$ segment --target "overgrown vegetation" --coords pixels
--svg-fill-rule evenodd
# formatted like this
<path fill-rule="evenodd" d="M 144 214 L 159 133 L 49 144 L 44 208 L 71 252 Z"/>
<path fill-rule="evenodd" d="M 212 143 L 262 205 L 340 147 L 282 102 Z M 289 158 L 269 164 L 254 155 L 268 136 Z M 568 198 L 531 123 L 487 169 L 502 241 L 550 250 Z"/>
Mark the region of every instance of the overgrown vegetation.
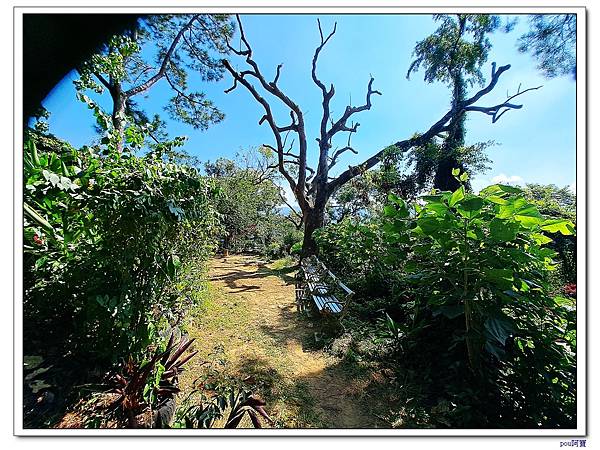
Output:
<path fill-rule="evenodd" d="M 202 428 L 328 426 L 334 423 L 327 413 L 349 395 L 372 396 L 368 409 L 347 400 L 345 424 L 360 426 L 486 428 L 573 428 L 576 424 L 576 301 L 577 287 L 576 196 L 567 188 L 535 184 L 518 187 L 496 184 L 474 193 L 469 176 L 486 171 L 492 163 L 486 152 L 492 141 L 466 145 L 466 113 L 485 113 L 495 123 L 505 112 L 522 108 L 513 99 L 536 88 L 520 90 L 494 106 L 480 105 L 510 66 L 492 65 L 489 79 L 482 74 L 491 46 L 489 35 L 501 25 L 498 17 L 489 15 L 437 15 L 438 30 L 417 43 L 408 74 L 423 68 L 426 82 L 444 82 L 452 91 L 448 111 L 425 131 L 381 149 L 358 165 L 332 170 L 346 152 L 357 153 L 350 140 L 360 124 L 351 121 L 354 115 L 370 110 L 372 97 L 382 94 L 368 80 L 365 105 L 347 106 L 335 119 L 330 104 L 336 92 L 317 77 L 317 59 L 338 28 L 325 35 L 318 21 L 319 41 L 312 62 L 311 78 L 322 94 L 322 118 L 316 145 L 318 165 L 312 170 L 303 110 L 280 89 L 281 64 L 272 83 L 265 80 L 238 19 L 240 46 L 230 43 L 236 28 L 228 15 L 148 15 L 136 30 L 114 37 L 78 69 L 75 93 L 95 118 L 98 140 L 79 149 L 50 134 L 43 108 L 25 134 L 23 161 L 23 261 L 24 413 L 26 426 L 137 427 Z M 194 72 L 202 82 L 217 81 L 227 72 L 236 86 L 243 86 L 265 111 L 258 124 L 267 123 L 276 141 L 228 158 L 202 162 L 187 153 L 184 137 L 170 138 L 165 122 L 157 115 L 151 118 L 135 100 L 162 80 L 173 94 L 166 107 L 170 117 L 202 130 L 226 117 L 201 91 L 189 91 L 188 81 Z M 316 254 L 357 293 L 340 321 L 290 309 L 297 260 Z M 533 51 L 547 77 L 570 73 L 576 68 L 568 44 L 575 34 L 574 16 L 533 16 L 532 31 L 521 38 L 520 51 Z M 224 370 L 225 358 L 214 363 L 213 349 L 204 344 L 216 336 L 236 347 L 236 370 Z M 205 281 L 210 258 L 218 255 L 226 263 L 230 253 L 239 267 L 218 274 L 213 283 L 228 286 L 228 296 Z M 282 102 L 292 122 L 282 126 L 261 91 Z M 555 59 L 549 49 L 557 44 L 546 35 L 559 27 L 565 35 Z M 265 286 L 291 295 L 287 305 L 281 297 L 263 298 Z M 241 72 L 226 57 L 233 53 L 249 66 Z M 240 253 L 253 254 L 254 269 L 237 259 Z M 319 400 L 315 394 L 333 388 L 333 400 Z M 285 196 L 282 183 L 287 183 L 297 203 Z M 342 133 L 348 134 L 345 146 L 333 146 Z M 103 93 L 110 94 L 109 110 L 103 109 Z"/>
<path fill-rule="evenodd" d="M 447 406 L 439 425 L 457 427 L 573 427 L 575 422 L 575 301 L 570 297 L 552 292 L 557 253 L 547 245 L 553 242 L 550 235 L 572 236 L 575 226 L 566 218 L 544 217 L 519 188 L 500 185 L 489 186 L 477 195 L 467 193 L 463 185 L 453 192 L 437 192 L 420 198 L 423 203 L 408 204 L 392 194 L 380 216 L 362 222 L 346 221 L 323 229 L 318 236 L 322 258 L 351 281 L 361 295 L 354 309 L 361 319 L 374 323 L 377 317 L 386 318 L 388 329 L 394 339 L 398 371 L 410 370 L 419 375 L 411 381 L 423 387 L 421 403 L 432 407 L 442 402 Z M 466 174 L 460 174 L 454 173 L 460 183 L 466 182 Z"/>

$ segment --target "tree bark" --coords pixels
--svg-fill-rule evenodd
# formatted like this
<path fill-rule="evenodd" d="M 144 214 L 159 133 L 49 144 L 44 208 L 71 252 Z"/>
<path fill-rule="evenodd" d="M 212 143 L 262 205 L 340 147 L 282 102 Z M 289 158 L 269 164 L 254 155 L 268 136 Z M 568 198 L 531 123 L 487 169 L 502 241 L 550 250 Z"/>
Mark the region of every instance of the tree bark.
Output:
<path fill-rule="evenodd" d="M 317 246 L 313 234 L 317 229 L 322 228 L 324 224 L 325 205 L 317 207 L 313 207 L 304 214 L 305 222 L 303 243 L 301 256 L 303 258 L 317 254 Z"/>
<path fill-rule="evenodd" d="M 466 130 L 465 123 L 465 114 L 459 114 L 450 122 L 449 127 L 448 134 L 442 146 L 442 154 L 438 160 L 434 180 L 434 188 L 443 191 L 454 191 L 460 187 L 460 183 L 456 180 L 452 174 L 452 170 L 457 168 L 464 172 L 464 164 L 458 160 L 458 148 L 464 146 Z M 452 109 L 457 108 L 460 102 L 464 101 L 466 88 L 462 74 L 459 72 L 454 75 L 452 101 Z"/>
<path fill-rule="evenodd" d="M 111 117 L 115 133 L 117 137 L 116 142 L 116 149 L 120 154 L 123 150 L 124 142 L 124 129 L 125 125 L 124 120 L 127 101 L 127 96 L 122 91 L 119 84 L 114 89 L 113 97 L 113 111 Z"/>

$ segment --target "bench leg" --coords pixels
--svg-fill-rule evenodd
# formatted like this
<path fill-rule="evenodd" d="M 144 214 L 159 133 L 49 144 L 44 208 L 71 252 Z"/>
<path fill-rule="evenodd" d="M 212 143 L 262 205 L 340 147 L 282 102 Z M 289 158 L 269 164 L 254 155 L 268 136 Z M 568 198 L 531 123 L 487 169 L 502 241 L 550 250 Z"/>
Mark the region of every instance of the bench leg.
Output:
<path fill-rule="evenodd" d="M 297 284 L 295 289 L 297 310 L 301 312 L 305 309 L 306 297 L 306 288 L 301 284 Z"/>

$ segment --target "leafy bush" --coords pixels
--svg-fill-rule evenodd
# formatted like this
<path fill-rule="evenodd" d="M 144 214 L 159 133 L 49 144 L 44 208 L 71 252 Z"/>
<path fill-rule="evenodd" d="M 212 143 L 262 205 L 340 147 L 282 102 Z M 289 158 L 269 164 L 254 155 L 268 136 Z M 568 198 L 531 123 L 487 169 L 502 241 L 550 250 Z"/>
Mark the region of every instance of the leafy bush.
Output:
<path fill-rule="evenodd" d="M 423 404 L 436 405 L 442 399 L 452 407 L 445 408 L 441 426 L 495 427 L 572 427 L 575 423 L 575 359 L 576 347 L 574 302 L 570 299 L 552 296 L 549 276 L 556 268 L 556 252 L 546 246 L 553 241 L 546 234 L 572 235 L 575 227 L 568 219 L 545 218 L 518 188 L 493 184 L 476 195 L 467 193 L 463 186 L 453 192 L 443 192 L 425 196 L 410 208 L 403 200 L 391 195 L 381 218 L 366 225 L 344 223 L 323 229 L 317 239 L 329 262 L 337 260 L 341 270 L 365 281 L 379 270 L 378 282 L 397 292 L 393 297 L 405 314 L 391 314 L 385 317 L 400 351 L 398 365 L 417 375 L 413 380 L 426 386 L 422 400 Z M 370 301 L 378 296 L 365 289 L 362 294 Z M 464 182 L 467 176 L 456 173 L 457 180 Z"/>
<path fill-rule="evenodd" d="M 542 214 L 548 217 L 559 219 L 567 219 L 576 222 L 576 198 L 574 193 L 567 187 L 559 188 L 554 185 L 527 184 L 524 190 L 524 194 L 532 203 L 536 205 Z M 577 260 L 576 253 L 576 235 L 573 234 L 569 235 L 558 234 L 548 246 L 557 252 L 557 259 L 560 263 L 551 281 L 554 292 L 560 292 L 566 284 L 576 283 L 576 264 Z"/>
<path fill-rule="evenodd" d="M 111 146 L 74 148 L 67 145 L 38 153 L 34 139 L 26 141 L 24 160 L 24 312 L 25 344 L 37 352 L 39 346 L 65 348 L 66 352 L 85 354 L 88 361 L 115 361 L 120 356 L 141 351 L 150 343 L 158 328 L 178 319 L 173 315 L 185 300 L 179 293 L 175 282 L 188 260 L 207 258 L 214 246 L 214 237 L 218 229 L 218 218 L 212 206 L 213 189 L 210 181 L 200 177 L 195 169 L 170 162 L 162 153 L 178 143 L 166 144 L 144 157 L 113 151 Z"/>
<path fill-rule="evenodd" d="M 293 244 L 290 249 L 290 254 L 293 255 L 300 255 L 302 252 L 302 242 L 297 242 Z"/>
<path fill-rule="evenodd" d="M 374 217 L 362 222 L 352 219 L 345 219 L 338 223 L 315 231 L 315 239 L 319 246 L 320 257 L 332 271 L 345 280 L 356 293 L 353 307 L 358 316 L 374 318 L 384 308 L 397 319 L 403 315 L 397 308 L 403 294 L 405 284 L 401 277 L 404 258 L 404 254 L 398 253 L 397 241 L 399 235 L 385 232 L 389 225 L 384 222 L 381 217 Z M 409 239 L 406 235 L 399 239 Z"/>

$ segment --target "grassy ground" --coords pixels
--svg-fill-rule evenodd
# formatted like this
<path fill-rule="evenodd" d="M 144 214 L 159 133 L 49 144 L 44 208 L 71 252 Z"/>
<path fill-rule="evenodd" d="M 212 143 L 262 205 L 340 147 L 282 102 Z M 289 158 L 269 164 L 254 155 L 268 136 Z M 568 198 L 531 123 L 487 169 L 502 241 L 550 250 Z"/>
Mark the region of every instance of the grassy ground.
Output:
<path fill-rule="evenodd" d="M 242 381 L 266 400 L 268 411 L 277 427 L 302 428 L 350 428 L 384 426 L 369 411 L 369 400 L 364 397 L 365 387 L 371 380 L 369 372 L 350 367 L 346 362 L 319 349 L 318 337 L 325 323 L 302 315 L 296 311 L 293 280 L 294 269 L 292 260 L 280 260 L 270 264 L 249 256 L 236 255 L 212 260 L 204 303 L 193 312 L 186 328 L 191 337 L 196 338 L 199 355 L 191 361 L 181 380 L 182 397 L 191 391 L 195 381 L 206 376 L 209 361 L 220 361 L 218 365 L 225 375 Z"/>

